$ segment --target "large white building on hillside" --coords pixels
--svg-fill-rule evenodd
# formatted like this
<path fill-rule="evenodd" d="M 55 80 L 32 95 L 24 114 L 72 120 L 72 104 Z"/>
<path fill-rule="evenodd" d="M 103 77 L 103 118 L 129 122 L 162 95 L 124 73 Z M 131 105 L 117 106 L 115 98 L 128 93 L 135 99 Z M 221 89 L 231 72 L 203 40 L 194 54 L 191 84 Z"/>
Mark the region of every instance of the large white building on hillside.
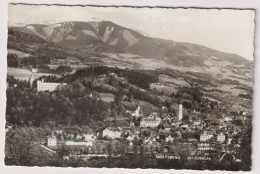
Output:
<path fill-rule="evenodd" d="M 42 78 L 42 81 L 38 80 L 37 83 L 37 90 L 38 92 L 43 91 L 50 91 L 61 90 L 63 86 L 68 85 L 65 83 L 58 83 L 44 82 Z"/>

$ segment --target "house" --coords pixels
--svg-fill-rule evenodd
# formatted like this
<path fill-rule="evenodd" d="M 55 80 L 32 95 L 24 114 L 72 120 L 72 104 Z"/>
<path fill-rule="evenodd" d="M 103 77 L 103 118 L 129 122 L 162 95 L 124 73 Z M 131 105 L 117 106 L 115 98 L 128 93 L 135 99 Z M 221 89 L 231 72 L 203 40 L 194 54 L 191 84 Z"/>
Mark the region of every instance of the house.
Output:
<path fill-rule="evenodd" d="M 225 116 L 224 121 L 228 122 L 234 120 L 230 117 L 226 117 Z"/>
<path fill-rule="evenodd" d="M 134 112 L 128 111 L 127 112 L 131 114 L 132 117 L 140 117 L 140 105 L 138 105 L 137 104 L 136 109 Z"/>
<path fill-rule="evenodd" d="M 147 145 L 149 145 L 153 144 L 152 139 L 148 138 L 145 138 L 144 140 L 144 144 Z"/>
<path fill-rule="evenodd" d="M 168 142 L 171 141 L 172 143 L 174 139 L 170 134 L 168 137 L 167 136 L 165 140 Z"/>
<path fill-rule="evenodd" d="M 36 73 L 38 72 L 38 69 L 34 68 L 33 69 L 32 67 L 31 72 Z"/>
<path fill-rule="evenodd" d="M 199 121 L 194 121 L 193 124 L 195 126 L 199 126 L 201 123 L 201 121 L 197 120 Z"/>
<path fill-rule="evenodd" d="M 198 150 L 201 151 L 206 151 L 215 150 L 216 149 L 213 144 L 207 143 L 198 143 Z"/>
<path fill-rule="evenodd" d="M 218 134 L 217 138 L 217 142 L 223 143 L 225 140 L 225 135 L 221 132 L 222 133 Z"/>
<path fill-rule="evenodd" d="M 128 141 L 133 141 L 135 137 L 133 135 L 129 135 L 126 139 Z"/>
<path fill-rule="evenodd" d="M 103 130 L 103 137 L 107 136 L 108 137 L 113 139 L 116 138 L 120 138 L 121 136 L 121 131 L 117 129 L 107 128 Z"/>
<path fill-rule="evenodd" d="M 231 143 L 233 139 L 232 137 L 228 137 L 227 142 L 227 144 L 231 144 Z"/>
<path fill-rule="evenodd" d="M 62 135 L 63 134 L 63 130 L 55 130 L 55 133 L 58 135 Z"/>
<path fill-rule="evenodd" d="M 92 134 L 83 134 L 83 137 L 84 141 L 94 141 L 96 138 L 96 136 Z"/>
<path fill-rule="evenodd" d="M 181 127 L 184 128 L 188 128 L 189 127 L 188 124 L 182 124 Z"/>
<path fill-rule="evenodd" d="M 152 127 L 152 128 L 156 127 L 160 124 L 161 120 L 154 112 L 153 114 L 146 118 L 143 118 L 140 123 L 140 127 Z"/>
<path fill-rule="evenodd" d="M 46 142 L 47 146 L 56 146 L 57 144 L 57 140 L 56 136 L 49 136 L 51 137 L 47 137 L 47 141 Z"/>
<path fill-rule="evenodd" d="M 170 131 L 172 127 L 173 126 L 168 125 L 164 126 L 164 127 L 166 131 Z"/>
<path fill-rule="evenodd" d="M 83 136 L 78 134 L 79 135 L 76 135 L 75 139 L 80 140 L 84 139 L 83 138 Z"/>
<path fill-rule="evenodd" d="M 210 140 L 213 136 L 214 135 L 206 132 L 202 132 L 204 133 L 200 135 L 200 141 L 206 141 Z"/>

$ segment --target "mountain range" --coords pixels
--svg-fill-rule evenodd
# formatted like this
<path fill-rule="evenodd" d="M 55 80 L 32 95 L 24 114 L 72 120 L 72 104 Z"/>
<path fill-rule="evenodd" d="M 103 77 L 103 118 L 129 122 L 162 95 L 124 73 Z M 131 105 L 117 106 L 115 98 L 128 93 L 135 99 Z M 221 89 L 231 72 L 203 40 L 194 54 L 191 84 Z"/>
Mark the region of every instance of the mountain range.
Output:
<path fill-rule="evenodd" d="M 239 80 L 245 84 L 252 83 L 253 71 L 253 62 L 250 61 L 238 55 L 221 52 L 201 45 L 162 39 L 150 37 L 142 34 L 138 31 L 121 26 L 109 21 L 89 21 L 87 22 L 63 22 L 49 25 L 37 24 L 31 24 L 21 27 L 9 27 L 8 39 L 8 43 L 13 48 L 18 48 L 28 53 L 35 54 L 39 52 L 39 48 L 49 54 L 59 53 L 57 57 L 50 55 L 51 59 L 64 59 L 73 57 L 86 64 L 90 64 L 94 62 L 99 64 L 129 68 L 142 68 L 146 69 L 169 68 L 184 72 L 189 71 L 210 74 L 214 77 L 230 78 L 232 80 Z M 23 41 L 23 48 L 15 45 Z M 34 46 L 33 43 L 39 44 Z M 10 41 L 17 41 L 12 43 Z"/>
<path fill-rule="evenodd" d="M 46 41 L 58 44 L 64 47 L 68 47 L 86 49 L 91 49 L 95 51 L 101 50 L 106 51 L 124 53 L 129 53 L 154 59 L 165 60 L 170 63 L 175 63 L 179 64 L 182 63 L 187 66 L 192 65 L 204 65 L 203 61 L 209 59 L 216 59 L 220 61 L 227 61 L 236 64 L 241 64 L 248 63 L 248 60 L 238 55 L 225 53 L 208 48 L 204 46 L 189 43 L 177 42 L 170 40 L 159 39 L 145 36 L 137 31 L 127 28 L 118 25 L 109 21 L 91 21 L 89 22 L 66 22 L 49 25 L 33 24 L 27 25 L 23 27 L 17 27 L 16 29 L 33 35 Z"/>

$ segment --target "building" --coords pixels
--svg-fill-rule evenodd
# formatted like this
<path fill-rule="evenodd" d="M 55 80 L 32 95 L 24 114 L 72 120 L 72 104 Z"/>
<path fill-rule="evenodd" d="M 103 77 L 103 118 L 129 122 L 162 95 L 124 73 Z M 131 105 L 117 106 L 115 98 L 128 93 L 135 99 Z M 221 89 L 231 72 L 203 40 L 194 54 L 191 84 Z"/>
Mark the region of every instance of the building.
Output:
<path fill-rule="evenodd" d="M 204 132 L 204 133 L 200 135 L 200 141 L 205 141 L 203 142 L 210 140 L 213 136 L 213 134 L 210 134 L 206 132 Z"/>
<path fill-rule="evenodd" d="M 187 124 L 183 124 L 182 123 L 181 128 L 188 128 L 190 126 Z"/>
<path fill-rule="evenodd" d="M 207 143 L 198 143 L 198 150 L 201 151 L 208 151 L 215 150 L 216 149 L 213 144 Z"/>
<path fill-rule="evenodd" d="M 224 121 L 228 122 L 234 120 L 230 117 L 226 117 L 225 116 Z"/>
<path fill-rule="evenodd" d="M 179 110 L 178 119 L 179 121 L 182 120 L 183 116 L 183 109 L 182 104 L 179 104 Z"/>
<path fill-rule="evenodd" d="M 144 142 L 145 145 L 152 145 L 153 143 L 153 142 L 151 138 L 145 138 L 143 142 Z"/>
<path fill-rule="evenodd" d="M 54 132 L 58 135 L 62 135 L 63 134 L 63 130 L 55 130 Z"/>
<path fill-rule="evenodd" d="M 82 142 L 70 141 L 65 141 L 65 145 L 70 146 L 93 146 L 93 141 L 86 142 Z"/>
<path fill-rule="evenodd" d="M 92 134 L 83 134 L 84 141 L 94 141 L 96 138 L 96 136 Z"/>
<path fill-rule="evenodd" d="M 56 136 L 49 136 L 51 137 L 47 137 L 47 143 L 46 141 L 47 146 L 56 146 L 57 144 L 57 140 Z"/>
<path fill-rule="evenodd" d="M 201 121 L 199 120 L 197 120 L 193 122 L 194 126 L 199 126 L 201 123 Z"/>
<path fill-rule="evenodd" d="M 140 105 L 138 105 L 137 104 L 136 109 L 135 111 L 127 111 L 125 112 L 131 114 L 131 116 L 136 117 L 140 117 Z"/>
<path fill-rule="evenodd" d="M 170 134 L 168 137 L 167 136 L 165 140 L 168 142 L 171 141 L 172 143 L 174 139 Z"/>
<path fill-rule="evenodd" d="M 155 116 L 154 114 L 146 118 L 143 118 L 140 123 L 140 127 L 152 127 L 152 128 L 156 127 L 160 124 L 161 120 L 158 116 Z"/>
<path fill-rule="evenodd" d="M 130 135 L 125 139 L 128 141 L 133 141 L 134 140 L 134 136 Z"/>
<path fill-rule="evenodd" d="M 107 136 L 108 137 L 113 139 L 118 138 L 122 137 L 121 136 L 121 131 L 117 130 L 118 129 L 107 128 L 103 130 L 103 137 Z"/>
<path fill-rule="evenodd" d="M 32 67 L 31 72 L 36 73 L 38 72 L 38 69 L 34 68 L 33 69 Z"/>
<path fill-rule="evenodd" d="M 80 140 L 84 139 L 83 138 L 83 136 L 78 134 L 79 135 L 76 135 L 75 139 Z"/>
<path fill-rule="evenodd" d="M 43 91 L 50 91 L 61 90 L 63 86 L 68 85 L 65 83 L 58 83 L 44 82 L 43 78 L 42 81 L 38 80 L 37 83 L 37 90 L 38 92 Z"/>
<path fill-rule="evenodd" d="M 222 133 L 218 134 L 217 138 L 217 142 L 223 143 L 225 140 L 225 135 L 221 132 Z"/>

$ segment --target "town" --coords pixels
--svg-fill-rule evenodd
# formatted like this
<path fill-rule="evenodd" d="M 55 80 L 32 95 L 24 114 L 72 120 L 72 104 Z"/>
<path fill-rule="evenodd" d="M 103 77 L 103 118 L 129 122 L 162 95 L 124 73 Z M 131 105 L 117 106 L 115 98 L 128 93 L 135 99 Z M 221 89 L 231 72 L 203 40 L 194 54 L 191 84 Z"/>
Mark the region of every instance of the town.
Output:
<path fill-rule="evenodd" d="M 53 15 L 48 23 L 35 22 L 38 18 L 31 22 L 25 20 L 26 25 L 14 23 L 8 27 L 7 61 L 5 131 L 5 165 L 12 166 L 30 166 L 118 168 L 216 170 L 243 171 L 251 170 L 251 151 L 253 80 L 253 72 L 254 62 L 240 55 L 235 54 L 214 49 L 211 45 L 180 41 L 176 36 L 160 38 L 166 29 L 170 31 L 169 36 L 175 33 L 168 23 L 162 31 L 159 25 L 151 24 L 146 32 L 138 31 L 146 28 L 143 24 L 145 20 L 140 23 L 139 28 L 128 28 L 127 22 L 135 20 L 140 18 L 129 18 L 122 23 L 106 19 L 104 14 L 104 20 L 85 20 L 68 21 L 61 16 L 59 23 Z M 149 29 L 160 32 L 158 36 L 154 35 L 149 36 Z M 196 31 L 189 24 L 185 28 L 191 30 L 183 36 Z M 195 14 L 186 17 L 192 21 L 196 21 Z M 18 11 L 21 5 L 9 6 Z M 211 38 L 211 42 L 218 42 L 222 40 Z M 198 40 L 206 38 L 203 34 Z M 27 8 L 39 8 L 32 5 Z M 119 7 L 111 11 L 119 11 Z M 56 5 L 42 7 L 49 8 Z M 58 9 L 64 9 L 61 5 Z M 216 32 L 214 36 L 220 34 Z M 79 7 L 83 9 L 88 7 Z"/>
<path fill-rule="evenodd" d="M 77 157 L 84 157 L 88 158 L 102 156 L 106 157 L 110 154 L 106 148 L 107 142 L 112 142 L 115 147 L 111 153 L 115 155 L 121 154 L 116 147 L 121 141 L 125 142 L 126 150 L 123 155 L 134 153 L 134 151 L 133 145 L 145 147 L 145 154 L 149 155 L 154 154 L 156 158 L 166 158 L 171 154 L 173 155 L 176 149 L 174 149 L 176 144 L 188 146 L 187 150 L 191 150 L 188 159 L 211 160 L 210 152 L 220 151 L 222 155 L 219 160 L 223 159 L 226 154 L 232 154 L 233 160 L 236 162 L 240 162 L 239 153 L 239 149 L 241 141 L 241 134 L 243 130 L 238 127 L 234 127 L 230 122 L 235 117 L 226 117 L 220 120 L 218 126 L 214 126 L 213 122 L 209 120 L 196 120 L 191 117 L 189 120 L 189 124 L 182 121 L 183 114 L 182 104 L 179 105 L 179 112 L 177 117 L 169 115 L 166 113 L 153 113 L 147 116 L 140 112 L 140 106 L 138 105 L 135 111 L 131 112 L 132 120 L 121 127 L 109 127 L 96 130 L 84 130 L 78 126 L 70 127 L 65 127 L 58 129 L 52 131 L 52 135 L 48 136 L 43 144 L 48 148 L 55 151 L 61 147 L 66 147 L 69 151 L 68 155 L 63 156 L 64 161 L 75 158 L 75 152 L 78 153 L 75 149 L 81 149 L 81 153 Z M 247 113 L 243 112 L 241 116 L 237 119 L 245 121 L 247 118 Z M 177 159 L 181 158 L 176 153 Z M 136 153 L 141 153 L 139 149 L 135 154 Z M 199 114 L 194 111 L 194 115 Z"/>
<path fill-rule="evenodd" d="M 54 124 L 47 136 L 38 140 L 39 147 L 51 154 L 60 156 L 63 161 L 71 162 L 80 161 L 83 163 L 93 159 L 120 159 L 123 157 L 129 158 L 135 156 L 142 159 L 145 158 L 157 160 L 176 160 L 183 164 L 194 161 L 206 161 L 211 162 L 215 161 L 220 162 L 224 161 L 230 164 L 237 164 L 241 163 L 241 154 L 240 150 L 244 131 L 246 131 L 245 127 L 250 121 L 251 117 L 250 113 L 242 110 L 234 111 L 229 111 L 229 114 L 222 114 L 220 120 L 213 119 L 209 114 L 205 114 L 195 110 L 189 112 L 184 108 L 181 102 L 174 104 L 176 112 L 169 112 L 168 107 L 162 106 L 160 110 L 156 111 L 144 109 L 136 100 L 135 110 L 125 110 L 124 116 L 105 120 L 105 126 L 93 128 L 91 126 L 65 125 Z M 28 80 L 29 86 L 31 89 L 36 81 L 36 94 L 45 94 L 66 90 L 68 83 L 46 82 L 43 77 L 41 80 L 33 78 L 35 73 L 32 70 L 32 74 Z M 88 97 L 94 100 L 103 100 L 98 96 L 91 92 Z M 11 84 L 7 83 L 8 87 L 12 89 L 17 88 L 17 84 Z M 116 79 L 119 78 L 115 73 L 108 74 Z M 10 126 L 6 128 L 7 133 L 13 127 Z M 97 78 L 108 78 L 105 74 Z"/>

